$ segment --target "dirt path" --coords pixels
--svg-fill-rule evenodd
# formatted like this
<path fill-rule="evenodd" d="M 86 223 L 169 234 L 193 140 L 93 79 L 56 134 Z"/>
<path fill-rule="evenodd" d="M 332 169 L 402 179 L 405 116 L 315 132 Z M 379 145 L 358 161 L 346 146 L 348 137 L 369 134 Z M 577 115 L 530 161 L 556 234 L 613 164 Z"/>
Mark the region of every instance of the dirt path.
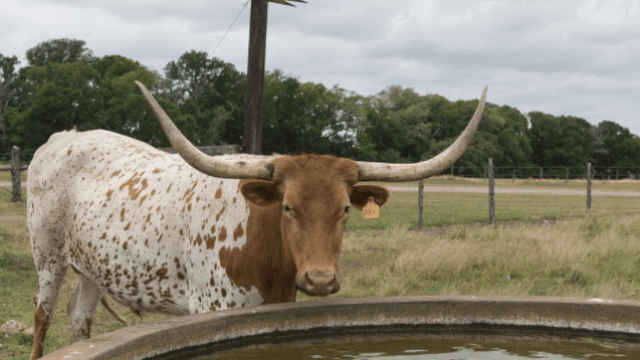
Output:
<path fill-rule="evenodd" d="M 3 188 L 9 191 L 11 191 L 12 187 L 12 185 L 11 181 L 0 181 L 0 188 Z M 24 180 L 21 185 L 24 189 L 26 187 L 26 183 Z M 0 190 L 0 191 L 4 191 L 2 190 Z"/>
<path fill-rule="evenodd" d="M 501 188 L 497 187 L 494 191 L 498 194 L 523 194 L 546 195 L 557 195 L 582 196 L 586 195 L 586 190 L 566 189 L 550 189 L 506 188 Z M 427 193 L 432 192 L 469 193 L 488 193 L 488 187 L 472 187 L 450 186 L 425 186 L 423 190 Z M 592 196 L 640 196 L 640 191 L 618 191 L 592 190 Z M 418 192 L 418 186 L 386 186 L 390 191 L 405 192 Z M 0 187 L 11 191 L 11 182 L 7 181 L 0 181 Z M 26 181 L 21 185 L 26 186 Z"/>

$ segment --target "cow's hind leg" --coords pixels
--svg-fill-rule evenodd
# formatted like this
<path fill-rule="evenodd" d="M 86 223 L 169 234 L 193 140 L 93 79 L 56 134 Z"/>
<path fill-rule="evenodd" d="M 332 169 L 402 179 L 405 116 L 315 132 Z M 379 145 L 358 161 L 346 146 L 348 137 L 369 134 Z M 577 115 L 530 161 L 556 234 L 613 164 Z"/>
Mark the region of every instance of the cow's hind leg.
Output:
<path fill-rule="evenodd" d="M 45 342 L 46 333 L 50 325 L 53 316 L 55 303 L 57 299 L 61 284 L 65 274 L 66 269 L 66 265 L 62 259 L 53 256 L 46 261 L 37 261 L 42 260 L 34 256 L 38 275 L 39 288 L 36 297 L 35 325 L 33 349 L 31 360 L 37 359 L 43 356 L 43 350 Z"/>
<path fill-rule="evenodd" d="M 75 341 L 87 339 L 90 337 L 90 331 L 93 314 L 102 296 L 103 292 L 95 283 L 83 274 L 78 273 L 78 280 L 76 284 L 74 292 L 69 302 L 67 307 L 70 318 Z"/>

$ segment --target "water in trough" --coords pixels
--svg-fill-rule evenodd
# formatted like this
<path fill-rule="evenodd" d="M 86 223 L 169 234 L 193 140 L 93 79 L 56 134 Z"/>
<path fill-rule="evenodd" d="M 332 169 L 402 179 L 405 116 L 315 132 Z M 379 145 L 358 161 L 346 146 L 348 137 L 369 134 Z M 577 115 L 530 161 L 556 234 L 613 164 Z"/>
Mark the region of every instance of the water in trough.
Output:
<path fill-rule="evenodd" d="M 579 359 L 597 360 L 610 359 L 640 359 L 640 341 L 608 335 L 594 337 L 593 334 L 554 334 L 530 332 L 525 333 L 512 330 L 477 332 L 451 331 L 443 330 L 427 332 L 406 330 L 392 333 L 359 333 L 347 332 L 306 339 L 269 340 L 268 344 L 255 344 L 256 339 L 252 339 L 253 345 L 230 344 L 230 349 L 216 349 L 214 353 L 192 357 L 198 360 L 237 360 L 241 359 L 270 360 L 327 359 L 353 360 L 360 359 L 410 360 L 513 360 L 536 359 L 562 360 Z"/>

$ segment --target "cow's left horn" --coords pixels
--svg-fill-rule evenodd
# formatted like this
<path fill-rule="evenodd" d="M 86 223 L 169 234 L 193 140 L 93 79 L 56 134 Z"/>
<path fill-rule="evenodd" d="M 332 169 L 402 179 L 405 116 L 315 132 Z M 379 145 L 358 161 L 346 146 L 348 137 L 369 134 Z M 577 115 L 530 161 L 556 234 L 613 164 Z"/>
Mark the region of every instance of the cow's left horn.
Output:
<path fill-rule="evenodd" d="M 394 164 L 367 162 L 357 162 L 359 172 L 358 181 L 413 181 L 427 178 L 438 174 L 451 166 L 463 153 L 471 141 L 477 129 L 483 114 L 488 87 L 485 87 L 476 110 L 471 120 L 465 130 L 454 143 L 441 153 L 433 158 L 423 162 L 411 164 Z"/>
<path fill-rule="evenodd" d="M 195 147 L 178 129 L 147 89 L 142 83 L 135 81 L 147 100 L 159 121 L 162 128 L 173 147 L 187 163 L 196 169 L 208 175 L 221 178 L 229 178 L 238 179 L 247 178 L 271 180 L 273 165 L 273 157 L 244 155 L 242 158 L 231 160 L 208 156 Z"/>

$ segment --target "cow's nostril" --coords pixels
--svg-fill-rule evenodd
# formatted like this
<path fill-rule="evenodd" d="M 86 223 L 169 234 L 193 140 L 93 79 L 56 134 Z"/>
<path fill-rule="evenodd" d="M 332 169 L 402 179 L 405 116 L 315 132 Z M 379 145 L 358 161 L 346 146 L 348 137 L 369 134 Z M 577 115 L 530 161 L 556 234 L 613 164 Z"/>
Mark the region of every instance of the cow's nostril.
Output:
<path fill-rule="evenodd" d="M 307 281 L 310 285 L 314 285 L 314 281 L 312 279 L 309 275 L 309 271 L 305 272 L 305 276 Z"/>

